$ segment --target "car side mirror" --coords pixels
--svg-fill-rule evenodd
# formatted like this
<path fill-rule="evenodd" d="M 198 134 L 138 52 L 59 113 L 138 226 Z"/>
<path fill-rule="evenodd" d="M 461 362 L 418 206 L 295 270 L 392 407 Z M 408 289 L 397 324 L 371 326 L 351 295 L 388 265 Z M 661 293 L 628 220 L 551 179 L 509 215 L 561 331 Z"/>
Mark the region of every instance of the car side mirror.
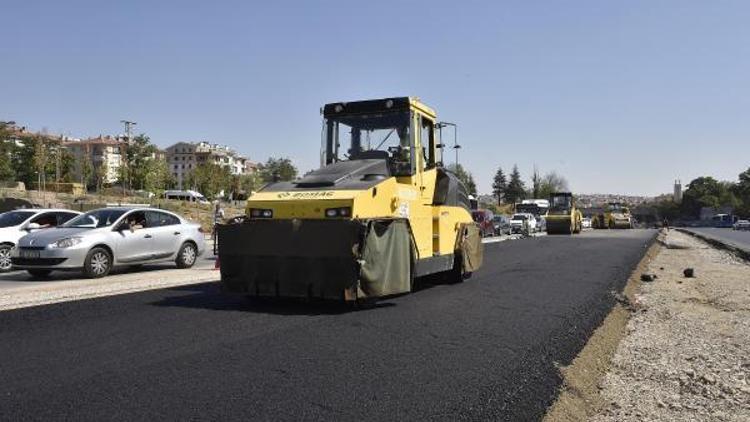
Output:
<path fill-rule="evenodd" d="M 36 223 L 33 222 L 26 225 L 25 230 L 29 231 L 33 230 L 37 230 L 41 228 L 41 226 L 37 223 Z"/>

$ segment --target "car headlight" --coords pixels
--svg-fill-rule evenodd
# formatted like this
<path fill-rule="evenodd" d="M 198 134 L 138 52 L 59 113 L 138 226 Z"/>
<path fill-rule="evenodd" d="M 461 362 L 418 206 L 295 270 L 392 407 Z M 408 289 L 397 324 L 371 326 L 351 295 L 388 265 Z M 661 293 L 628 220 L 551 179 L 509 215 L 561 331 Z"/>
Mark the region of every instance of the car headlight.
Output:
<path fill-rule="evenodd" d="M 50 248 L 68 248 L 80 244 L 83 240 L 79 237 L 71 237 L 69 238 L 64 238 L 57 241 L 49 245 Z"/>

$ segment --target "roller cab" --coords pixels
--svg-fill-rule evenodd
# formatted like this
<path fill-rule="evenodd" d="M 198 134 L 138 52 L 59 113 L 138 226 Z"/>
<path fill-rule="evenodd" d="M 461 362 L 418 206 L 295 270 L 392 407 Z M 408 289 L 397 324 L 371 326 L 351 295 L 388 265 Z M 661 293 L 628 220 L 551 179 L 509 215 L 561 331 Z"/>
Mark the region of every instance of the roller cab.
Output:
<path fill-rule="evenodd" d="M 582 228 L 582 213 L 577 209 L 573 195 L 569 192 L 558 192 L 550 194 L 549 203 L 549 207 L 546 217 L 546 230 L 548 234 L 576 234 L 581 232 Z"/>
<path fill-rule="evenodd" d="M 226 291 L 251 295 L 352 300 L 375 298 L 412 291 L 420 276 L 441 272 L 454 281 L 460 281 L 481 265 L 482 247 L 478 229 L 470 215 L 466 191 L 456 176 L 443 167 L 434 111 L 415 98 L 401 97 L 376 100 L 326 104 L 323 109 L 323 130 L 320 168 L 295 181 L 270 183 L 247 201 L 246 218 L 243 223 L 219 226 L 218 244 L 222 285 Z"/>

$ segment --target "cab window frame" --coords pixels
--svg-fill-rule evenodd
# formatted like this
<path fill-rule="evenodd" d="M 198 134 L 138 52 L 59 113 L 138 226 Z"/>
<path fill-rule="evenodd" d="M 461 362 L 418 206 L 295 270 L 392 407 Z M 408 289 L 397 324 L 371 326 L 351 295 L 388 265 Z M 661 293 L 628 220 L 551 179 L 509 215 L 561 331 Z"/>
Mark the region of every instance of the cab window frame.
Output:
<path fill-rule="evenodd" d="M 422 149 L 422 155 L 424 160 L 423 169 L 427 170 L 432 169 L 437 167 L 435 125 L 435 121 L 421 113 L 417 113 L 419 117 L 419 121 L 420 145 Z M 425 133 L 427 138 L 425 141 L 424 137 Z"/>

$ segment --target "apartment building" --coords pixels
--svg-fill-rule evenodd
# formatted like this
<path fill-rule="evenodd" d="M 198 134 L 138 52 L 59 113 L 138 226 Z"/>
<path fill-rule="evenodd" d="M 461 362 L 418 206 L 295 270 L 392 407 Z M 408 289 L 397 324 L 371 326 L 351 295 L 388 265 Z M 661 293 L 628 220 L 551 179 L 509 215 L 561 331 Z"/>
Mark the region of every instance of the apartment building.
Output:
<path fill-rule="evenodd" d="M 247 158 L 240 155 L 227 146 L 203 142 L 179 142 L 165 149 L 167 163 L 180 189 L 188 188 L 182 184 L 187 178 L 188 174 L 194 170 L 198 165 L 205 163 L 211 163 L 228 168 L 231 174 L 236 175 L 247 174 L 253 167 L 249 166 Z"/>
<path fill-rule="evenodd" d="M 73 156 L 75 159 L 75 176 L 77 180 L 81 180 L 82 164 L 85 160 L 91 163 L 93 171 L 92 176 L 100 166 L 106 165 L 107 173 L 104 183 L 115 183 L 119 177 L 120 167 L 122 164 L 123 143 L 114 137 L 108 136 L 98 136 L 100 137 L 86 139 L 78 141 L 68 141 L 63 144 Z"/>

